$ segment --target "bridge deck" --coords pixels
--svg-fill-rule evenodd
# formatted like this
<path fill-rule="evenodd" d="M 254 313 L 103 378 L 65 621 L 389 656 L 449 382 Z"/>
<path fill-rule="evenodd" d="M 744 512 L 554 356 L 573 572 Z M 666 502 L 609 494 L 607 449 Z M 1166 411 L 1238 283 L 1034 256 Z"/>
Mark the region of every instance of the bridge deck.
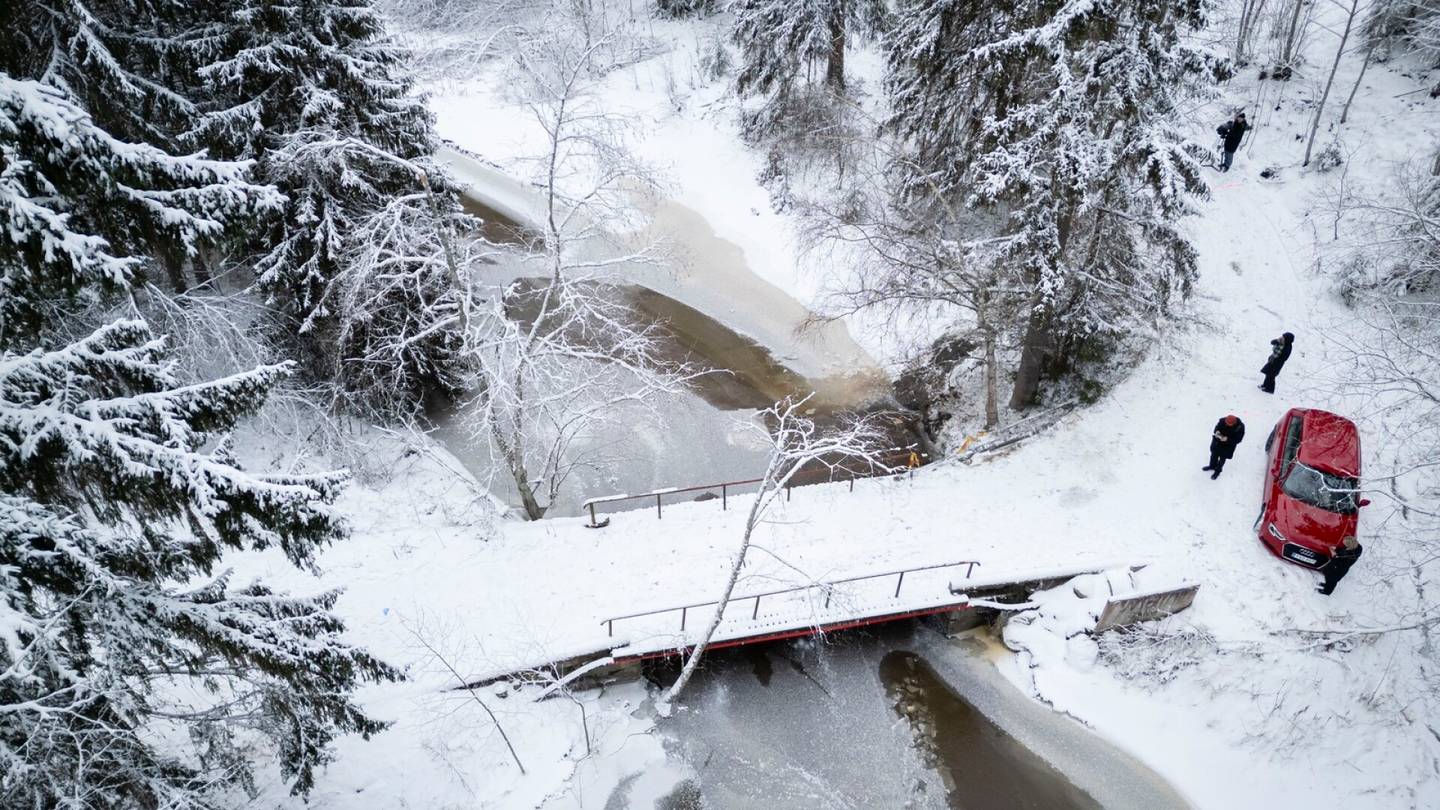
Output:
<path fill-rule="evenodd" d="M 974 576 L 975 566 L 967 562 L 860 577 L 841 583 L 825 583 L 766 594 L 738 594 L 731 599 L 709 646 L 718 648 L 785 639 L 971 608 L 972 601 L 1008 593 L 1017 598 L 1069 578 L 1115 566 L 1090 565 L 1004 573 L 982 577 Z M 714 615 L 714 601 L 606 620 L 620 644 L 611 651 L 617 663 L 678 654 L 697 644 Z"/>

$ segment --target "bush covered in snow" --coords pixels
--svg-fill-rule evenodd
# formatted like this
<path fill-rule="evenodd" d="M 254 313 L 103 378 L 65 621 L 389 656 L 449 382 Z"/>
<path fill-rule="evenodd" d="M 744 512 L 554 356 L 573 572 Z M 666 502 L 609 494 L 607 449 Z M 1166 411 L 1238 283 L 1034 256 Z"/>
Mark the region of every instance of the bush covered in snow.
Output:
<path fill-rule="evenodd" d="M 1344 155 L 1339 141 L 1331 141 L 1317 153 L 1314 160 L 1316 171 L 1326 173 L 1344 164 Z"/>

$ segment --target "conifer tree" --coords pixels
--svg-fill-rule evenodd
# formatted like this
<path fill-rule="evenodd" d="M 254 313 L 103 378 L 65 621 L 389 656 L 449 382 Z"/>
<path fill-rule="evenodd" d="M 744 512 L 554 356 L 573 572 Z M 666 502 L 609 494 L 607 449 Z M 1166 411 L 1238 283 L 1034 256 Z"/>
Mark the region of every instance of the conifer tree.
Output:
<path fill-rule="evenodd" d="M 348 697 L 358 679 L 394 679 L 396 671 L 338 638 L 343 624 L 329 611 L 338 593 L 292 598 L 256 582 L 236 587 L 220 561 L 226 551 L 277 548 L 296 566 L 310 567 L 318 548 L 342 535 L 343 528 L 327 507 L 343 481 L 341 473 L 275 476 L 246 473 L 230 458 L 227 435 L 238 419 L 254 410 L 285 369 L 276 365 L 193 385 L 178 385 L 164 359 L 163 344 L 139 321 L 119 321 L 61 349 L 0 354 L 0 775 L 0 807 L 195 808 L 218 806 L 221 790 L 249 787 L 248 740 L 268 738 L 296 792 L 308 791 L 336 733 L 372 734 L 384 726 L 364 715 Z M 183 754 L 176 733 L 189 733 L 190 751 Z"/>
<path fill-rule="evenodd" d="M 0 345 L 15 347 L 21 339 L 37 336 L 47 321 L 76 306 L 96 302 L 143 279 L 159 258 L 177 260 L 224 236 L 227 230 L 278 207 L 280 199 L 273 189 L 247 181 L 248 164 L 208 160 L 197 156 L 173 156 L 151 146 L 120 141 L 96 125 L 65 91 L 43 82 L 15 79 L 0 72 Z"/>
<path fill-rule="evenodd" d="M 343 389 L 383 412 L 416 400 L 425 386 L 446 378 L 447 348 L 457 340 L 458 324 L 442 318 L 431 338 L 385 358 L 350 352 L 354 345 L 391 345 L 405 336 L 389 327 L 423 321 L 436 291 L 449 286 L 446 277 L 427 274 L 436 267 L 423 257 L 392 256 L 384 271 L 419 277 L 419 285 L 392 288 L 401 318 L 370 321 L 335 300 L 338 287 L 356 288 L 356 269 L 348 263 L 368 247 L 355 241 L 367 222 L 399 198 L 411 199 L 417 210 L 395 222 L 431 232 L 448 227 L 459 206 L 429 158 L 435 148 L 431 116 L 414 90 L 404 64 L 406 54 L 386 39 L 383 22 L 369 0 L 220 0 L 225 12 L 188 36 L 188 47 L 201 67 L 198 72 L 214 99 L 194 137 L 227 158 L 255 158 L 258 178 L 276 185 L 288 198 L 284 212 L 259 241 L 256 276 L 259 288 L 281 316 L 281 336 L 290 340 L 310 376 L 339 381 Z M 375 379 L 400 380 L 398 397 L 395 385 L 373 386 Z M 433 194 L 415 196 L 427 182 L 436 186 Z M 345 346 L 342 334 L 355 339 Z"/>
<path fill-rule="evenodd" d="M 1196 271 L 1195 251 L 1175 226 L 1195 197 L 1206 193 L 1193 145 L 1171 123 L 1178 100 L 1188 92 L 1198 93 L 1229 69 L 1223 59 L 1191 44 L 1184 36 L 1204 24 L 1209 0 L 911 0 L 901 4 L 897 29 L 889 43 L 887 85 L 894 110 L 888 126 L 902 138 L 907 152 L 895 165 L 903 183 L 901 197 L 917 211 L 935 207 L 938 199 L 1004 217 L 1000 241 L 985 246 L 1024 277 L 1023 304 L 1030 317 L 1021 328 L 1021 353 L 1011 405 L 1024 408 L 1034 400 L 1043 371 L 1069 362 L 1083 342 L 1099 336 L 1115 337 L 1166 310 L 1172 298 L 1187 291 Z"/>
<path fill-rule="evenodd" d="M 708 16 L 716 10 L 717 0 L 656 0 L 656 12 L 659 17 L 677 19 L 695 16 Z"/>
<path fill-rule="evenodd" d="M 434 147 L 431 118 L 422 98 L 414 94 L 405 66 L 406 53 L 387 39 L 383 21 L 370 0 L 219 0 L 213 19 L 184 38 L 195 62 L 203 64 L 198 74 L 217 99 L 204 116 L 201 135 L 203 142 L 229 157 L 263 159 L 277 151 L 295 134 L 309 131 L 328 132 L 356 139 L 407 160 L 430 155 Z"/>
<path fill-rule="evenodd" d="M 172 2 L 149 0 L 49 0 L 6 4 L 8 13 L 0 10 L 0 70 L 14 78 L 40 81 L 64 92 L 111 135 L 126 141 L 147 143 L 173 153 L 180 151 L 178 135 L 194 124 L 199 108 L 188 94 L 193 64 L 180 38 L 215 5 L 211 0 Z"/>
<path fill-rule="evenodd" d="M 339 640 L 344 627 L 330 612 L 336 593 L 291 598 L 257 583 L 233 586 L 220 558 L 228 550 L 278 548 L 296 565 L 311 566 L 317 549 L 344 533 L 327 506 L 344 479 L 342 475 L 270 476 L 246 474 L 230 457 L 226 436 L 238 420 L 254 410 L 286 368 L 272 365 L 211 382 L 180 385 L 158 341 L 140 321 L 114 322 L 69 345 L 59 335 L 77 330 L 94 309 L 135 290 L 157 265 L 185 259 L 280 206 L 276 189 L 249 181 L 250 162 L 219 161 L 162 148 L 196 108 L 160 77 L 186 57 L 155 38 L 137 45 L 132 32 L 161 30 L 160 21 L 187 4 L 61 2 L 23 5 L 0 26 L 0 530 L 0 807 L 220 807 L 224 790 L 249 787 L 252 741 L 268 739 L 297 792 L 308 790 L 336 734 L 380 730 L 348 698 L 358 680 L 397 677 L 393 669 Z"/>
<path fill-rule="evenodd" d="M 825 62 L 825 83 L 832 91 L 843 93 L 845 88 L 844 59 L 848 36 L 852 34 L 869 35 L 883 32 L 887 21 L 887 8 L 883 0 L 826 0 L 799 4 L 774 0 L 738 0 L 732 5 L 736 14 L 733 35 L 744 51 L 744 63 L 737 81 L 740 91 L 768 93 L 794 81 L 802 70 L 814 64 Z"/>
<path fill-rule="evenodd" d="M 781 0 L 736 0 L 731 7 L 735 13 L 732 36 L 742 49 L 742 64 L 736 79 L 737 90 L 742 94 L 753 93 L 768 96 L 769 116 L 763 115 L 750 124 L 750 129 L 767 129 L 785 124 L 781 120 L 800 79 L 815 65 L 825 64 L 824 84 L 828 91 L 839 94 L 845 93 L 844 60 L 848 39 L 852 35 L 868 36 L 883 32 L 889 22 L 885 0 L 820 0 L 798 4 Z"/>

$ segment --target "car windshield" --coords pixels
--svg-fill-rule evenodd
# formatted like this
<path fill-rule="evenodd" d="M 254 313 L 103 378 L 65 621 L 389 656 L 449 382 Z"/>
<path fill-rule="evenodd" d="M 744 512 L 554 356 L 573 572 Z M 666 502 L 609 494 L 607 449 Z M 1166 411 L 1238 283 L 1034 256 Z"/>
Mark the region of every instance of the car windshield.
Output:
<path fill-rule="evenodd" d="M 1284 490 L 1287 495 L 1310 505 L 1333 512 L 1347 514 L 1357 512 L 1357 494 L 1359 485 L 1357 479 L 1331 475 L 1296 462 L 1284 482 Z"/>

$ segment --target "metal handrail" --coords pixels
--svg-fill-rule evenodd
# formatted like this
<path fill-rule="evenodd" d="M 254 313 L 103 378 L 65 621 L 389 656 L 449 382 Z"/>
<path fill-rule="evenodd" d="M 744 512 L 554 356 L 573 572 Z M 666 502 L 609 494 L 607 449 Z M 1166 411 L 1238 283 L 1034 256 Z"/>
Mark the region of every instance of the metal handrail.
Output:
<path fill-rule="evenodd" d="M 581 504 L 581 508 L 589 512 L 590 528 L 600 528 L 595 510 L 595 505 L 654 498 L 657 511 L 657 520 L 663 516 L 663 496 L 667 495 L 720 489 L 723 510 L 728 509 L 728 491 L 730 487 L 744 486 L 764 482 L 764 477 L 682 487 L 672 487 L 659 489 L 637 495 L 621 494 L 602 496 L 588 499 Z M 894 448 L 881 457 L 883 474 L 896 474 L 913 470 L 914 464 L 898 467 L 886 466 L 882 463 L 897 459 L 910 462 L 911 456 L 922 465 L 929 454 L 919 451 L 915 445 Z M 869 477 L 857 470 L 845 470 L 853 474 L 847 479 L 851 484 L 851 490 L 856 477 Z M 818 483 L 835 483 L 834 467 L 828 467 L 832 475 L 827 481 Z M 788 498 L 789 490 L 798 484 L 790 483 L 785 486 Z"/>
<path fill-rule="evenodd" d="M 760 600 L 764 597 L 803 592 L 819 588 L 826 589 L 826 607 L 829 607 L 830 595 L 836 585 L 893 576 L 897 576 L 897 583 L 893 598 L 898 598 L 906 574 L 910 573 L 964 565 L 968 566 L 965 578 L 969 579 L 980 562 L 966 560 L 862 575 L 778 590 L 732 597 L 727 601 L 727 605 L 753 599 L 752 621 L 757 617 Z M 607 625 L 607 636 L 613 637 L 613 626 L 616 621 L 631 619 L 677 611 L 681 612 L 680 630 L 684 631 L 690 609 L 720 604 L 720 599 L 617 616 L 601 620 L 600 624 Z"/>

